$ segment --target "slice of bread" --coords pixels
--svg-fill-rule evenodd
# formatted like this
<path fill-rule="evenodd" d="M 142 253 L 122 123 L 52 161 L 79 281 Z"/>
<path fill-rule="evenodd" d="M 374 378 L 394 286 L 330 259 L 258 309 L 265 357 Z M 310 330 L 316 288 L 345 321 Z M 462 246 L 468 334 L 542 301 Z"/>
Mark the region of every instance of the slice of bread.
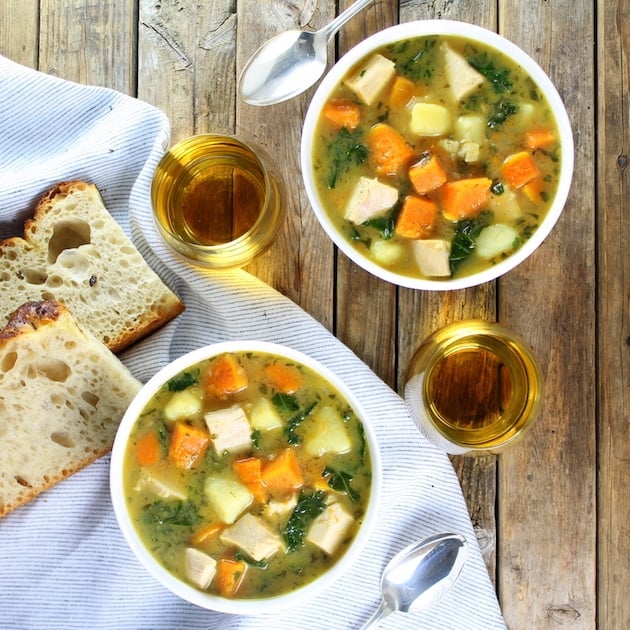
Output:
<path fill-rule="evenodd" d="M 58 184 L 45 195 L 37 206 L 34 217 L 25 223 L 24 238 L 14 237 L 0 242 L 0 322 L 24 302 L 54 299 L 68 306 L 77 321 L 101 340 L 114 352 L 119 352 L 172 319 L 184 309 L 184 305 L 149 266 L 119 225 L 106 209 L 95 185 L 75 181 Z"/>
<path fill-rule="evenodd" d="M 0 518 L 4 515 L 103 455 L 111 449 L 118 425 L 127 407 L 142 385 L 106 346 L 90 333 L 80 328 L 66 307 L 54 301 L 27 302 L 16 310 L 0 334 L 0 461 Z"/>

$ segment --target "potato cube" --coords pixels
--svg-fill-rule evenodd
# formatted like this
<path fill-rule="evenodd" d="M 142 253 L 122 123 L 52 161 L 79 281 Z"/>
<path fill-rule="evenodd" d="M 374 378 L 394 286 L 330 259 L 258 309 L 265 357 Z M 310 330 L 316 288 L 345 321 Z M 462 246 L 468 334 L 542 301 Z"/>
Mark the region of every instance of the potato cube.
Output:
<path fill-rule="evenodd" d="M 394 62 L 379 54 L 375 54 L 352 76 L 345 81 L 346 86 L 353 90 L 360 100 L 368 106 L 374 103 L 382 91 L 394 76 L 395 72 L 395 66 Z"/>
<path fill-rule="evenodd" d="M 404 247 L 399 243 L 392 240 L 380 240 L 374 239 L 370 246 L 370 250 L 376 261 L 381 264 L 387 266 L 391 266 L 401 259 L 404 255 Z"/>
<path fill-rule="evenodd" d="M 483 145 L 486 140 L 486 121 L 482 116 L 476 115 L 462 115 L 456 119 L 454 127 L 454 135 L 457 140 L 473 142 L 479 145 Z"/>
<path fill-rule="evenodd" d="M 341 454 L 349 451 L 352 445 L 343 419 L 335 408 L 330 406 L 325 406 L 314 413 L 311 418 L 311 422 L 306 426 L 304 440 L 304 447 L 307 453 L 313 457 L 320 457 L 327 453 Z"/>
<path fill-rule="evenodd" d="M 523 213 L 517 194 L 510 187 L 506 185 L 502 194 L 498 195 L 492 195 L 489 203 L 488 208 L 494 215 L 496 221 L 500 223 L 504 222 L 507 223 L 512 222 L 520 217 Z"/>
<path fill-rule="evenodd" d="M 244 485 L 232 478 L 217 476 L 210 476 L 205 480 L 204 491 L 206 496 L 212 507 L 221 521 L 228 524 L 234 523 L 238 517 L 253 501 L 253 496 Z"/>
<path fill-rule="evenodd" d="M 253 406 L 249 413 L 249 419 L 251 427 L 256 430 L 263 431 L 268 431 L 279 428 L 283 425 L 282 418 L 270 400 L 266 398 L 260 398 Z"/>
<path fill-rule="evenodd" d="M 188 388 L 181 391 L 175 392 L 165 404 L 163 410 L 164 418 L 168 421 L 173 422 L 179 419 L 184 419 L 193 417 L 199 414 L 202 408 L 201 398 L 198 391 L 192 388 Z"/>
<path fill-rule="evenodd" d="M 445 135 L 449 133 L 452 127 L 452 119 L 451 114 L 447 108 L 441 105 L 432 103 L 420 102 L 414 104 L 411 110 L 411 117 L 410 128 L 413 133 L 419 136 L 436 136 Z"/>
<path fill-rule="evenodd" d="M 512 250 L 518 242 L 519 236 L 517 231 L 509 225 L 503 224 L 493 224 L 483 229 L 479 235 L 476 245 L 476 252 L 479 257 L 488 260 Z"/>

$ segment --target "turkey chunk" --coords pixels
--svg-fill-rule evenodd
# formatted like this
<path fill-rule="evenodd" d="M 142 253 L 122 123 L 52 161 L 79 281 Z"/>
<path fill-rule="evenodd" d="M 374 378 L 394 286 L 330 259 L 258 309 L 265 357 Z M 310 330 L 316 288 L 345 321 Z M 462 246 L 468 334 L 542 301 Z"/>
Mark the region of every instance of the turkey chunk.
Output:
<path fill-rule="evenodd" d="M 306 538 L 310 542 L 320 548 L 329 555 L 333 554 L 346 535 L 349 529 L 354 522 L 354 518 L 345 510 L 341 504 L 335 501 L 329 504 L 324 511 L 313 521 Z"/>
<path fill-rule="evenodd" d="M 162 499 L 172 500 L 173 499 L 186 500 L 187 496 L 186 492 L 175 484 L 171 482 L 167 482 L 145 472 L 142 472 L 133 489 L 138 492 L 142 492 L 147 491 Z"/>
<path fill-rule="evenodd" d="M 219 456 L 225 452 L 238 453 L 247 450 L 251 447 L 251 428 L 246 415 L 242 408 L 238 405 L 234 405 L 228 408 L 206 413 L 204 418 L 209 431 L 212 437 L 212 441 L 215 451 Z"/>
<path fill-rule="evenodd" d="M 257 562 L 272 556 L 282 547 L 282 543 L 278 535 L 273 532 L 258 518 L 247 512 L 233 525 L 222 532 L 219 539 L 226 545 L 233 545 L 237 547 Z"/>
<path fill-rule="evenodd" d="M 413 240 L 412 245 L 415 258 L 422 274 L 428 276 L 451 276 L 449 260 L 450 256 L 450 242 L 440 239 L 422 239 L 420 240 Z"/>
<path fill-rule="evenodd" d="M 194 548 L 190 547 L 185 550 L 185 570 L 188 580 L 200 588 L 204 590 L 209 586 L 216 572 L 216 561 L 210 556 Z"/>
<path fill-rule="evenodd" d="M 485 81 L 484 77 L 472 67 L 464 57 L 459 53 L 453 50 L 448 45 L 443 44 L 442 48 L 446 72 L 451 90 L 454 97 L 458 102 L 468 96 Z"/>
<path fill-rule="evenodd" d="M 361 224 L 382 214 L 394 206 L 398 199 L 398 192 L 396 188 L 382 183 L 377 179 L 373 179 L 361 176 L 352 193 L 344 214 L 344 218 L 356 224 Z"/>
<path fill-rule="evenodd" d="M 395 63 L 380 54 L 375 54 L 352 76 L 345 81 L 346 85 L 353 90 L 359 99 L 368 106 L 374 103 L 382 91 L 394 76 L 395 72 Z"/>

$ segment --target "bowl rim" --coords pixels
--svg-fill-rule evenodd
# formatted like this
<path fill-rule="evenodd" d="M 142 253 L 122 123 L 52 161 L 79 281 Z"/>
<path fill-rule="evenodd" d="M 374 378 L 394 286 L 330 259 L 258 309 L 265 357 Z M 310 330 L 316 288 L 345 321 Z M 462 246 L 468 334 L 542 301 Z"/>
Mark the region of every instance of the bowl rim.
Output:
<path fill-rule="evenodd" d="M 375 276 L 402 287 L 427 290 L 453 290 L 473 287 L 495 279 L 516 267 L 534 252 L 549 234 L 561 215 L 570 191 L 574 165 L 574 143 L 570 121 L 564 104 L 554 84 L 538 63 L 517 45 L 496 32 L 471 23 L 442 19 L 432 19 L 400 23 L 377 32 L 362 41 L 352 48 L 339 59 L 320 83 L 311 100 L 303 123 L 300 153 L 302 176 L 310 206 L 324 230 L 339 249 L 352 261 Z M 413 277 L 395 273 L 373 262 L 356 250 L 338 231 L 320 205 L 311 165 L 311 153 L 312 139 L 315 133 L 318 115 L 330 92 L 350 69 L 373 50 L 394 42 L 409 38 L 432 35 L 453 35 L 477 41 L 511 58 L 527 72 L 545 95 L 549 103 L 558 127 L 562 146 L 561 164 L 556 195 L 543 221 L 530 238 L 513 254 L 486 270 L 460 278 L 445 280 Z"/>
<path fill-rule="evenodd" d="M 363 406 L 349 387 L 333 371 L 305 353 L 277 343 L 252 340 L 236 340 L 219 342 L 200 347 L 181 356 L 166 365 L 147 381 L 129 405 L 118 428 L 111 453 L 109 476 L 110 495 L 118 525 L 128 545 L 136 558 L 155 579 L 174 594 L 189 602 L 206 609 L 226 613 L 252 615 L 280 611 L 306 602 L 336 582 L 354 563 L 365 546 L 375 526 L 379 507 L 382 483 L 382 461 L 376 433 Z M 323 575 L 291 592 L 263 599 L 230 599 L 204 592 L 177 578 L 159 563 L 140 540 L 126 509 L 122 480 L 125 447 L 131 430 L 140 412 L 165 382 L 188 366 L 224 353 L 241 351 L 253 351 L 270 353 L 300 362 L 321 374 L 344 396 L 362 422 L 369 447 L 372 466 L 372 477 L 369 501 L 363 521 L 354 540 L 341 558 Z"/>

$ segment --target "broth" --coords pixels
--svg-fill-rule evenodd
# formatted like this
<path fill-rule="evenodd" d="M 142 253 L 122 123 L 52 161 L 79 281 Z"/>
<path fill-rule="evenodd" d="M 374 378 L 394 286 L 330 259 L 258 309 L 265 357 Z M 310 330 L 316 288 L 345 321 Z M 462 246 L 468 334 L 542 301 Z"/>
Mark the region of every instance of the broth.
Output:
<path fill-rule="evenodd" d="M 146 406 L 132 431 L 125 455 L 125 490 L 132 521 L 148 549 L 166 569 L 203 590 L 228 597 L 247 598 L 271 596 L 289 592 L 316 579 L 343 555 L 360 527 L 370 495 L 371 462 L 362 424 L 345 399 L 327 380 L 305 366 L 265 353 L 241 352 L 212 358 L 184 371 L 164 386 Z M 322 519 L 333 506 L 340 511 L 345 523 L 343 531 L 328 533 L 327 543 L 315 534 L 317 518 Z M 187 565 L 189 548 L 202 553 L 203 562 L 217 563 L 211 580 L 197 579 Z M 253 538 L 238 539 L 237 527 L 249 519 L 271 546 L 262 553 Z M 176 432 L 182 427 L 207 441 L 197 454 L 194 448 L 177 447 Z M 230 589 L 222 569 L 233 567 L 235 562 L 240 565 L 236 588 Z M 227 409 L 234 419 L 223 425 L 217 420 Z M 145 441 L 156 443 L 157 454 L 144 448 Z M 275 466 L 283 458 L 291 465 Z M 239 438 L 237 426 L 245 429 Z"/>
<path fill-rule="evenodd" d="M 560 166 L 560 145 L 558 128 L 550 107 L 540 90 L 524 71 L 495 49 L 459 37 L 433 36 L 411 39 L 385 46 L 357 64 L 338 85 L 324 107 L 314 139 L 313 168 L 320 201 L 332 221 L 353 247 L 378 265 L 408 277 L 459 277 L 485 270 L 513 253 L 533 234 L 549 210 L 557 188 Z"/>

